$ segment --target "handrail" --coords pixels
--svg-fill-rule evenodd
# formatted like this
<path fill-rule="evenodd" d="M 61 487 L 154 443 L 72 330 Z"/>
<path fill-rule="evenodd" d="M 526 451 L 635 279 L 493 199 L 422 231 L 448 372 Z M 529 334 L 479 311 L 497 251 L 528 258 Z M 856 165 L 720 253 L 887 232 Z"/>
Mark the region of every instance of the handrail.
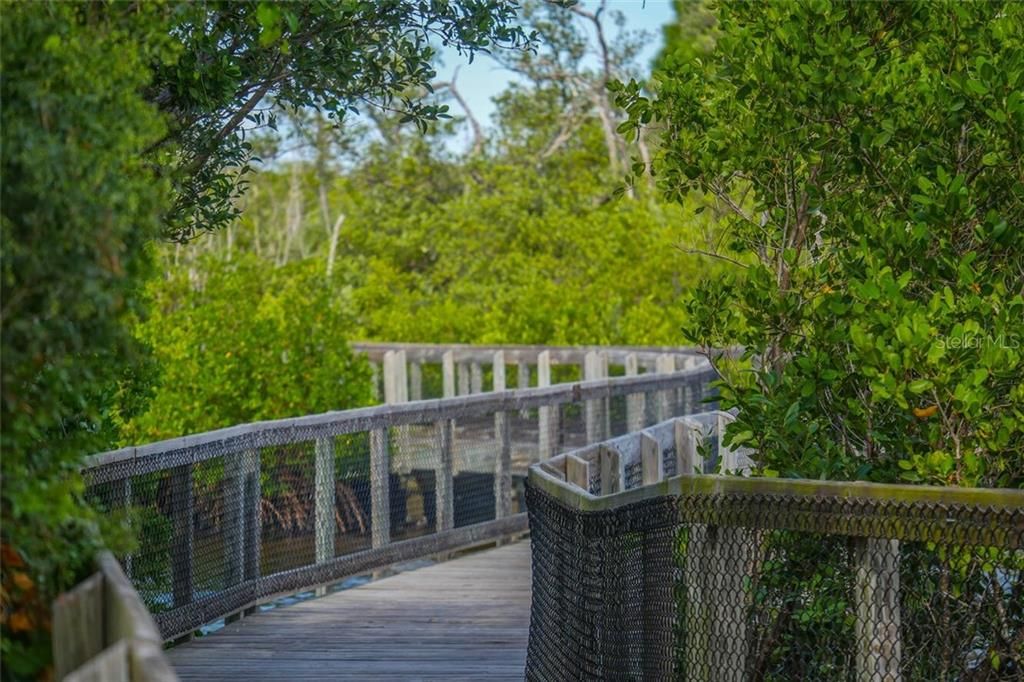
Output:
<path fill-rule="evenodd" d="M 53 605 L 53 647 L 56 680 L 126 679 L 135 682 L 175 682 L 179 679 L 170 666 L 162 649 L 162 638 L 157 626 L 116 560 L 109 552 L 100 552 L 96 558 L 97 572 L 57 598 Z M 91 621 L 98 615 L 99 623 Z"/>
<path fill-rule="evenodd" d="M 88 458 L 83 468 L 89 492 L 111 508 L 138 507 L 146 511 L 141 548 L 124 562 L 149 604 L 159 607 L 155 617 L 165 641 L 176 639 L 211 621 L 245 611 L 276 597 L 310 589 L 399 562 L 512 536 L 527 531 L 527 516 L 515 507 L 514 485 L 525 477 L 527 464 L 557 453 L 560 442 L 591 442 L 669 416 L 691 412 L 705 399 L 713 399 L 714 370 L 706 364 L 693 369 L 393 404 L 248 424 L 102 453 Z M 284 485 L 306 521 L 279 521 L 267 504 Z M 415 489 L 415 512 L 406 508 L 410 489 Z"/>
<path fill-rule="evenodd" d="M 405 351 L 409 361 L 440 363 L 445 352 L 452 351 L 458 362 L 489 362 L 495 352 L 504 351 L 506 361 L 515 364 L 523 363 L 536 364 L 538 354 L 547 351 L 553 364 L 582 364 L 587 354 L 593 352 L 607 354 L 609 361 L 615 364 L 623 364 L 628 355 L 635 354 L 642 363 L 653 364 L 660 355 L 691 356 L 701 356 L 705 350 L 694 346 L 563 346 L 508 344 L 476 345 L 466 344 L 441 344 L 361 341 L 351 343 L 350 347 L 355 351 L 366 354 L 371 361 L 380 362 L 388 351 Z"/>
<path fill-rule="evenodd" d="M 522 410 L 583 400 L 593 400 L 636 393 L 666 390 L 692 379 L 712 380 L 718 376 L 711 368 L 706 366 L 666 374 L 619 377 L 539 388 L 519 389 L 463 396 L 390 404 L 245 424 L 94 454 L 85 459 L 82 469 L 86 471 L 130 460 L 136 461 L 210 443 L 221 443 L 223 448 L 198 456 L 207 458 L 251 448 L 248 438 L 258 435 L 271 437 L 298 428 L 311 429 L 324 436 L 367 431 L 373 429 L 432 421 L 449 415 L 453 417 L 475 417 L 498 411 Z"/>
<path fill-rule="evenodd" d="M 735 417 L 724 411 L 674 418 L 639 431 L 572 450 L 530 467 L 526 491 L 533 558 L 531 627 L 526 679 L 594 678 L 728 680 L 760 679 L 767 666 L 781 678 L 889 680 L 957 677 L 989 667 L 992 675 L 1018 669 L 1021 629 L 1004 616 L 1018 603 L 1024 584 L 1020 568 L 1024 550 L 1024 491 L 750 477 L 753 468 L 752 453 L 722 445 L 723 428 Z M 825 623 L 803 631 L 792 622 Z M 925 644 L 942 641 L 942 652 L 931 652 Z"/>

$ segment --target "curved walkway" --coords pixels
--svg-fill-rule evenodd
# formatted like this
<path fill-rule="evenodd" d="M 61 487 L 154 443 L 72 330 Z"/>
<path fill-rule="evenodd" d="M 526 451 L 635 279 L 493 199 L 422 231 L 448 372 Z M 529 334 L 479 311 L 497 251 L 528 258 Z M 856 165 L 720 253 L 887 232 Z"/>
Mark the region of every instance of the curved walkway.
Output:
<path fill-rule="evenodd" d="M 260 613 L 234 623 L 213 634 L 173 648 L 166 652 L 182 680 L 389 680 L 523 680 L 530 613 L 530 544 L 524 541 L 388 577 L 318 599 Z"/>

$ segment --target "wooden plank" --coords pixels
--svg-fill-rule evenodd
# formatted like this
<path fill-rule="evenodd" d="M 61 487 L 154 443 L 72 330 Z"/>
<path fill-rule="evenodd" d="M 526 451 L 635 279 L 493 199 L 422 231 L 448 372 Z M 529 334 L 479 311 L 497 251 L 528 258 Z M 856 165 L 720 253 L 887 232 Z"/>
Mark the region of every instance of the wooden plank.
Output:
<path fill-rule="evenodd" d="M 108 552 L 102 552 L 98 557 L 99 574 L 103 576 L 103 600 L 104 616 L 98 621 L 94 621 L 90 624 L 103 632 L 103 641 L 108 644 L 124 639 L 143 640 L 162 646 L 162 638 L 155 622 L 115 558 Z"/>
<path fill-rule="evenodd" d="M 457 364 L 458 372 L 458 395 L 461 396 L 469 395 L 471 391 L 470 370 L 468 362 L 460 362 Z"/>
<path fill-rule="evenodd" d="M 318 599 L 267 611 L 230 625 L 213 634 L 168 651 L 169 658 L 183 680 L 287 680 L 291 679 L 350 680 L 387 679 L 393 680 L 434 679 L 523 680 L 529 631 L 531 555 L 528 542 L 518 542 L 496 549 L 470 554 L 461 558 L 388 577 Z"/>
<path fill-rule="evenodd" d="M 131 640 L 129 651 L 129 669 L 131 682 L 178 682 L 179 678 L 172 668 L 160 644 L 142 640 Z"/>
<path fill-rule="evenodd" d="M 676 419 L 674 425 L 674 431 L 677 462 L 677 474 L 704 474 L 704 461 L 698 450 L 702 439 L 702 432 L 699 424 L 685 419 Z"/>
<path fill-rule="evenodd" d="M 658 392 L 655 399 L 655 422 L 658 423 L 665 421 L 671 417 L 671 410 L 672 396 L 674 392 L 672 389 Z M 656 367 L 657 374 L 666 374 L 675 372 L 675 357 L 667 353 L 658 356 Z"/>
<path fill-rule="evenodd" d="M 442 357 L 442 373 L 443 397 L 448 398 L 455 397 L 456 393 L 455 370 L 454 355 L 452 351 L 446 351 Z"/>
<path fill-rule="evenodd" d="M 315 563 L 323 563 L 333 558 L 335 549 L 334 544 L 336 532 L 335 522 L 336 490 L 333 438 L 320 438 L 315 441 L 315 482 L 314 495 L 315 517 Z"/>
<path fill-rule="evenodd" d="M 390 543 L 390 460 L 388 431 L 384 429 L 375 429 L 370 432 L 370 466 L 371 488 L 371 525 L 372 547 L 378 548 Z"/>
<path fill-rule="evenodd" d="M 495 467 L 494 488 L 496 509 L 495 510 L 496 518 L 503 518 L 511 514 L 512 492 L 511 432 L 510 413 L 498 411 L 495 415 L 495 440 L 498 450 L 495 460 Z"/>
<path fill-rule="evenodd" d="M 527 362 L 519 362 L 517 365 L 517 389 L 524 389 L 530 387 L 530 364 Z"/>
<path fill-rule="evenodd" d="M 118 641 L 63 678 L 64 682 L 131 682 L 129 675 L 130 668 L 128 654 L 130 645 L 125 641 Z"/>
<path fill-rule="evenodd" d="M 57 598 L 53 604 L 52 623 L 54 669 L 57 679 L 61 679 L 99 653 L 104 647 L 104 629 L 96 625 L 103 623 L 103 575 L 97 572 Z"/>
<path fill-rule="evenodd" d="M 640 437 L 640 444 L 643 485 L 648 485 L 660 482 L 664 477 L 664 467 L 661 447 L 659 441 L 648 434 L 641 432 Z"/>
<path fill-rule="evenodd" d="M 504 351 L 497 351 L 494 355 L 492 362 L 492 385 L 493 391 L 497 392 L 506 390 L 506 367 L 504 355 Z"/>
<path fill-rule="evenodd" d="M 224 458 L 223 505 L 224 510 L 223 525 L 225 572 L 225 583 L 228 587 L 243 582 L 245 569 L 245 536 L 246 522 L 244 509 L 246 479 L 245 466 L 246 452 L 227 454 Z"/>
<path fill-rule="evenodd" d="M 573 454 L 567 454 L 564 461 L 565 465 L 565 478 L 567 482 L 575 485 L 585 491 L 590 492 L 590 462 Z"/>
<path fill-rule="evenodd" d="M 470 365 L 470 394 L 480 394 L 483 390 L 483 384 L 481 363 L 477 362 L 472 362 Z"/>
<path fill-rule="evenodd" d="M 422 375 L 422 363 L 415 361 L 409 364 L 409 398 L 413 401 L 423 400 Z"/>
<path fill-rule="evenodd" d="M 556 442 L 554 435 L 557 431 L 557 408 L 543 406 L 538 409 L 538 436 L 539 460 L 544 461 L 553 456 Z M 551 385 L 551 371 L 550 354 L 546 350 L 537 355 L 538 387 L 543 388 Z"/>
<path fill-rule="evenodd" d="M 599 462 L 601 474 L 601 486 L 600 495 L 606 495 L 613 494 L 625 490 L 625 464 L 624 459 L 618 451 L 612 448 L 602 446 L 599 450 Z"/>
<path fill-rule="evenodd" d="M 641 430 L 645 425 L 645 395 L 641 393 L 630 394 L 626 398 L 627 422 L 627 430 L 631 432 Z M 637 376 L 639 373 L 639 367 L 636 353 L 631 353 L 625 357 L 625 372 L 626 376 Z"/>
<path fill-rule="evenodd" d="M 444 419 L 436 423 L 438 438 L 439 459 L 436 471 L 435 481 L 436 509 L 436 531 L 443 531 L 454 527 L 454 490 L 453 475 L 454 419 Z"/>
<path fill-rule="evenodd" d="M 262 538 L 262 489 L 261 466 L 261 453 L 259 449 L 253 449 L 246 453 L 246 467 L 244 511 L 246 522 L 245 533 L 244 576 L 247 581 L 261 576 Z"/>

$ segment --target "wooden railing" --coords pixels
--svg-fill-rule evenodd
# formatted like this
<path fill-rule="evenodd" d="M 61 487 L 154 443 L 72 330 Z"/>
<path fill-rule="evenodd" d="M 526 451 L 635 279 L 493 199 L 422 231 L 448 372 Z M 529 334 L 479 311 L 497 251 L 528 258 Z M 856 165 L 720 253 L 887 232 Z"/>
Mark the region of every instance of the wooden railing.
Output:
<path fill-rule="evenodd" d="M 131 578 L 147 563 L 150 577 L 170 575 L 169 587 L 140 586 L 143 596 L 159 610 L 155 617 L 163 639 L 178 638 L 213 620 L 244 612 L 275 597 L 319 586 L 397 562 L 522 533 L 528 528 L 525 515 L 513 505 L 513 482 L 524 479 L 528 463 L 545 460 L 562 449 L 593 442 L 674 416 L 700 410 L 701 401 L 714 395 L 708 384 L 717 376 L 706 363 L 692 369 L 671 372 L 664 353 L 653 353 L 654 367 L 668 373 L 604 378 L 578 383 L 503 391 L 501 356 L 491 358 L 497 392 L 405 403 L 399 391 L 394 404 L 244 425 L 96 455 L 89 459 L 84 472 L 92 495 L 108 507 L 144 507 L 160 533 L 143 534 L 138 554 L 124 559 Z M 273 557 L 262 539 L 268 487 L 301 475 L 302 490 L 310 490 L 312 553 L 308 559 L 279 547 Z M 394 527 L 407 515 L 395 517 L 395 483 L 415 476 L 428 477 L 421 530 L 413 532 Z M 345 529 L 339 525 L 338 504 L 364 484 L 368 490 L 366 529 Z M 349 485 L 342 472 L 349 461 L 368 474 L 365 482 Z M 592 351 L 564 357 L 582 359 L 603 369 L 603 360 Z M 642 367 L 639 354 L 631 350 L 622 356 L 628 368 Z M 460 481 L 481 482 L 458 502 Z M 168 556 L 169 566 L 151 569 L 156 556 Z M 381 357 L 400 358 L 401 351 L 377 349 Z M 204 518 L 202 509 L 217 510 L 214 518 Z M 442 360 L 455 356 L 450 348 L 441 353 Z"/>
<path fill-rule="evenodd" d="M 1024 626 L 1007 616 L 1024 592 L 1024 491 L 751 477 L 750 451 L 723 447 L 721 438 L 732 414 L 713 412 L 677 418 L 626 435 L 567 452 L 531 467 L 527 485 L 535 571 L 528 679 L 549 679 L 574 669 L 580 677 L 721 680 L 757 679 L 770 658 L 780 679 L 814 678 L 855 679 L 867 682 L 893 682 L 903 679 L 995 679 L 1020 670 Z M 816 604 L 818 598 L 837 614 L 830 623 L 843 623 L 827 636 L 777 641 L 781 618 L 771 604 Z M 843 585 L 842 591 L 787 574 L 809 554 L 824 565 L 822 574 Z M 938 674 L 933 663 L 944 656 L 948 674 Z M 817 674 L 807 673 L 808 658 L 821 661 Z"/>
<path fill-rule="evenodd" d="M 558 382 L 558 367 L 573 369 L 563 373 L 563 381 L 592 381 L 615 375 L 634 376 L 641 373 L 665 373 L 707 365 L 699 349 L 691 347 L 635 347 L 499 345 L 431 344 L 360 342 L 352 344 L 352 349 L 367 356 L 374 371 L 374 384 L 378 397 L 387 403 L 481 393 L 486 389 L 501 391 L 513 386 L 507 366 L 515 365 L 515 388 L 546 387 Z M 440 392 L 424 392 L 424 371 L 427 366 L 439 366 L 442 378 Z M 491 386 L 485 386 L 485 377 L 490 374 Z"/>
<path fill-rule="evenodd" d="M 163 652 L 163 639 L 153 619 L 116 560 L 111 554 L 104 552 L 97 557 L 97 571 L 70 591 L 59 596 L 53 605 L 53 644 L 55 679 L 70 682 L 108 682 L 118 680 L 130 682 L 174 682 L 179 679 L 170 666 Z"/>

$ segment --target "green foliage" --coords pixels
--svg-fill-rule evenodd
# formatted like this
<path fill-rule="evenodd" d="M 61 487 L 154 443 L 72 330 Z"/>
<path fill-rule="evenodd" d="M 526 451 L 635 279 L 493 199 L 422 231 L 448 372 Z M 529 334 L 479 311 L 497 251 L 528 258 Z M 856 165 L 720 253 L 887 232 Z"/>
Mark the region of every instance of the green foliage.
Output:
<path fill-rule="evenodd" d="M 355 357 L 345 341 L 354 321 L 344 301 L 325 278 L 322 260 L 310 259 L 278 268 L 253 256 L 242 256 L 230 262 L 206 258 L 199 282 L 186 271 L 175 271 L 167 281 L 155 280 L 149 286 L 152 315 L 135 329 L 140 340 L 150 346 L 162 371 L 157 392 L 145 411 L 121 423 L 123 437 L 129 442 L 145 442 L 249 422 L 358 407 L 370 403 L 370 368 L 364 357 Z"/>
<path fill-rule="evenodd" d="M 817 1 L 763 4 L 731 3 L 719 7 L 720 35 L 715 52 L 705 62 L 668 60 L 654 103 L 640 98 L 638 85 L 624 86 L 623 104 L 630 109 L 634 126 L 653 117 L 665 124 L 668 141 L 655 164 L 663 191 L 678 198 L 696 187 L 731 205 L 728 251 L 750 265 L 732 277 L 702 283 L 690 303 L 686 331 L 691 339 L 707 345 L 744 344 L 748 365 L 726 369 L 722 404 L 742 409 L 731 434 L 748 433 L 765 469 L 786 475 L 1002 486 L 1024 484 L 1024 231 L 1024 174 L 1021 132 L 1024 128 L 1024 7 L 1015 3 L 856 3 Z"/>
<path fill-rule="evenodd" d="M 677 63 L 708 55 L 713 49 L 717 33 L 717 20 L 709 0 L 673 0 L 672 4 L 676 14 L 676 20 L 664 26 L 663 33 L 665 45 L 659 57 L 657 67 L 670 58 L 673 63 Z"/>
<path fill-rule="evenodd" d="M 165 134 L 162 118 L 138 93 L 149 83 L 141 41 L 154 38 L 148 10 L 141 9 L 132 28 L 107 26 L 101 31 L 81 25 L 73 5 L 6 4 L 2 13 L 2 170 L 3 316 L 2 419 L 3 666 L 5 679 L 21 678 L 39 671 L 49 659 L 49 598 L 81 576 L 104 538 L 115 549 L 125 541 L 117 518 L 96 515 L 81 504 L 83 485 L 76 469 L 82 455 L 105 446 L 100 428 L 104 400 L 135 351 L 121 321 L 137 304 L 136 289 L 148 266 L 142 246 L 158 233 L 169 189 L 139 153 Z"/>
<path fill-rule="evenodd" d="M 428 121 L 446 116 L 448 107 L 419 99 L 414 95 L 428 89 L 436 75 L 432 63 L 438 43 L 455 48 L 461 54 L 527 44 L 528 38 L 513 22 L 519 9 L 516 0 L 465 0 L 426 3 L 418 0 L 345 0 L 341 2 L 276 3 L 251 0 L 226 3 L 215 2 L 169 3 L 163 7 L 169 30 L 180 40 L 182 49 L 172 58 L 154 63 L 154 80 L 146 95 L 168 115 L 169 129 L 164 141 L 176 143 L 182 150 L 166 170 L 176 179 L 176 204 L 166 218 L 166 235 L 182 242 L 201 232 L 223 227 L 237 216 L 233 201 L 244 192 L 253 151 L 248 138 L 256 129 L 276 127 L 276 111 L 267 106 L 271 98 L 281 110 L 290 111 L 312 107 L 340 120 L 348 114 L 375 109 L 399 112 L 403 122 L 416 122 L 422 129 Z M 117 17 L 134 11 L 131 5 L 113 3 L 92 11 Z"/>

